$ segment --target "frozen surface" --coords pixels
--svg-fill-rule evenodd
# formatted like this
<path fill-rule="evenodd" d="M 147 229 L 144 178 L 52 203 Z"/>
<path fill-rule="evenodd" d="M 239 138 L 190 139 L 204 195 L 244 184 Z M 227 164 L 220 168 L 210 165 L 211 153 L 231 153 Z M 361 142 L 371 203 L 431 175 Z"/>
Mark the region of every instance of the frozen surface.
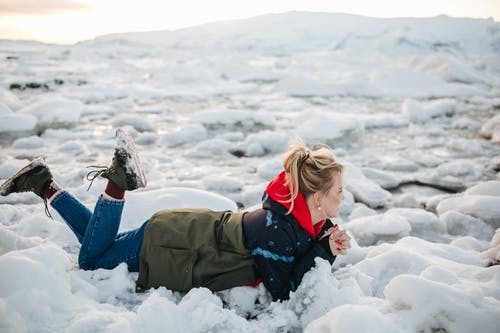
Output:
<path fill-rule="evenodd" d="M 336 222 L 351 234 L 353 247 L 346 256 L 338 257 L 332 267 L 321 259 L 288 301 L 273 303 L 264 287 L 240 287 L 217 293 L 201 288 L 182 294 L 162 288 L 138 295 L 133 291 L 137 273 L 129 273 L 125 264 L 111 270 L 84 271 L 77 268 L 78 242 L 57 214 L 55 222 L 45 217 L 40 199 L 29 192 L 0 198 L 0 332 L 243 332 L 497 332 L 500 325 L 500 174 L 499 118 L 500 92 L 500 22 L 442 16 L 424 19 L 375 19 L 351 15 L 293 12 L 238 21 L 222 22 L 180 30 L 110 35 L 69 46 L 0 40 L 0 182 L 38 155 L 45 157 L 58 183 L 92 209 L 106 182 L 97 179 L 89 191 L 85 177 L 91 165 L 108 165 L 112 159 L 116 127 L 123 126 L 134 139 L 148 180 L 147 188 L 128 193 L 120 231 L 138 227 L 157 210 L 180 207 L 206 207 L 218 210 L 244 210 L 258 207 L 265 186 L 281 169 L 281 157 L 290 139 L 299 135 L 311 146 L 326 142 L 345 165 L 345 198 Z"/>

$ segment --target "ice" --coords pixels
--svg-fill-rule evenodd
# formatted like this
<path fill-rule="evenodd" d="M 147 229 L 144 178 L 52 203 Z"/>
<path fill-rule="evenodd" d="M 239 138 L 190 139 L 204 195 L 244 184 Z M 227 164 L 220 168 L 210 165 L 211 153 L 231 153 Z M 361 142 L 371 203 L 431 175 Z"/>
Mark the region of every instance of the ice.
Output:
<path fill-rule="evenodd" d="M 485 181 L 487 182 L 482 182 L 478 184 L 468 188 L 464 193 L 466 194 L 473 195 L 487 195 L 500 197 L 500 181 Z"/>
<path fill-rule="evenodd" d="M 37 126 L 42 129 L 51 128 L 63 128 L 73 126 L 80 118 L 81 110 L 83 106 L 79 101 L 65 99 L 65 98 L 57 97 L 59 98 L 51 98 L 43 99 L 33 103 L 22 109 L 18 112 L 28 113 L 26 114 L 38 117 L 38 122 Z"/>
<path fill-rule="evenodd" d="M 487 223 L 496 229 L 500 227 L 500 197 L 485 195 L 462 195 L 464 196 L 451 197 L 440 202 L 436 208 L 438 215 L 441 215 L 448 211 L 453 210 L 457 211 L 461 213 L 475 217 Z"/>
<path fill-rule="evenodd" d="M 421 103 L 415 100 L 410 99 L 406 99 L 402 104 L 402 108 L 403 114 L 407 116 L 410 121 L 420 123 L 425 123 L 429 121 L 433 118 L 441 116 L 452 116 L 455 112 L 455 101 L 446 99 L 433 101 L 425 103 Z"/>
<path fill-rule="evenodd" d="M 200 112 L 194 116 L 192 120 L 196 122 L 199 122 L 209 127 L 215 127 L 222 126 L 231 128 L 233 127 L 237 129 L 250 129 L 257 126 L 266 127 L 274 127 L 275 123 L 275 118 L 271 115 L 265 115 L 260 113 L 243 110 L 209 110 Z"/>
<path fill-rule="evenodd" d="M 206 139 L 208 133 L 206 129 L 203 125 L 194 123 L 196 124 L 187 124 L 181 127 L 169 132 L 163 136 L 162 140 L 167 146 L 172 147 L 181 145 L 193 142 L 198 142 L 202 141 Z"/>
<path fill-rule="evenodd" d="M 451 235 L 459 235 L 464 236 L 469 235 L 478 239 L 489 240 L 491 239 L 494 232 L 493 227 L 479 219 L 453 210 L 449 210 L 440 215 L 440 219 L 445 223 L 447 228 L 447 232 Z"/>
<path fill-rule="evenodd" d="M 330 140 L 346 136 L 353 136 L 358 135 L 364 131 L 364 123 L 355 117 L 341 114 L 335 114 L 317 111 L 305 111 L 298 116 L 295 121 L 297 133 L 304 139 L 313 140 Z"/>
<path fill-rule="evenodd" d="M 500 143 L 500 115 L 496 115 L 496 116 L 487 121 L 481 128 L 480 131 L 481 136 L 482 136 L 487 139 L 491 139 L 493 142 Z"/>
<path fill-rule="evenodd" d="M 349 222 L 346 226 L 347 230 L 353 235 L 357 243 L 363 246 L 374 245 L 381 241 L 386 241 L 390 240 L 394 241 L 410 234 L 411 227 L 408 220 L 404 216 L 387 214 L 378 214 L 380 215 L 366 216 L 351 220 Z"/>
<path fill-rule="evenodd" d="M 491 241 L 491 244 L 489 249 L 484 252 L 483 253 L 483 257 L 487 259 L 491 265 L 498 265 L 500 262 L 500 229 L 497 229 Z"/>
<path fill-rule="evenodd" d="M 354 196 L 356 200 L 364 203 L 372 208 L 380 207 L 386 205 L 391 195 L 391 193 L 385 190 L 377 184 L 366 177 L 359 168 L 349 163 L 345 163 L 346 167 L 344 173 L 345 180 L 344 181 L 345 186 Z"/>
<path fill-rule="evenodd" d="M 363 169 L 362 167 L 362 172 L 365 176 L 374 181 L 378 184 L 385 189 L 390 189 L 398 187 L 400 183 L 400 181 L 395 177 L 389 173 L 374 168 L 364 167 Z"/>
<path fill-rule="evenodd" d="M 283 155 L 290 140 L 300 135 L 309 146 L 328 143 L 345 166 L 344 197 L 338 217 L 332 220 L 351 235 L 352 248 L 331 265 L 320 259 L 288 301 L 274 302 L 262 284 L 256 288 L 243 286 L 215 293 L 201 287 L 186 294 L 161 288 L 141 294 L 134 293 L 135 274 L 122 264 L 111 270 L 82 271 L 78 266 L 79 242 L 52 208 L 55 221 L 45 217 L 42 200 L 31 192 L 0 197 L 0 331 L 4 332 L 236 332 L 497 332 L 500 325 L 499 174 L 498 108 L 500 104 L 499 23 L 493 20 L 448 17 L 380 19 L 344 14 L 291 12 L 216 23 L 178 30 L 108 35 L 72 45 L 0 40 L 0 182 L 37 156 L 44 156 L 57 182 L 91 210 L 105 187 L 105 180 L 97 179 L 89 190 L 86 178 L 90 165 L 109 165 L 113 154 L 116 126 L 122 126 L 133 137 L 148 180 L 148 187 L 127 193 L 120 232 L 136 228 L 161 209 L 192 207 L 239 211 L 258 209 L 266 184 L 282 170 Z"/>
<path fill-rule="evenodd" d="M 119 127 L 130 126 L 134 128 L 136 130 L 140 132 L 144 132 L 153 131 L 154 129 L 153 125 L 147 119 L 142 116 L 125 115 L 117 118 L 115 122 L 114 121 L 115 126 Z"/>
<path fill-rule="evenodd" d="M 38 121 L 36 117 L 27 114 L 11 113 L 4 113 L 0 115 L 0 136 L 31 134 L 34 130 L 37 125 Z"/>

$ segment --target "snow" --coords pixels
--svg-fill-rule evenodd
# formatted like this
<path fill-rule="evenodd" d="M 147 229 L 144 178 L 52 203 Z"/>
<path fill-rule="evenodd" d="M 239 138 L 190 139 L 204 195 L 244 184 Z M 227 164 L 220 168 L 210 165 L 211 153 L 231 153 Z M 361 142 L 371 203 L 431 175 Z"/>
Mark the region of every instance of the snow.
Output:
<path fill-rule="evenodd" d="M 484 138 L 491 139 L 493 142 L 500 143 L 500 115 L 496 115 L 496 116 L 487 121 L 480 129 L 480 133 Z"/>
<path fill-rule="evenodd" d="M 291 139 L 300 135 L 310 147 L 320 143 L 330 144 L 345 167 L 344 196 L 339 217 L 334 220 L 352 236 L 352 248 L 332 264 L 320 259 L 288 301 L 274 302 L 262 284 L 256 288 L 242 286 L 215 293 L 201 287 L 184 294 L 161 288 L 141 294 L 133 292 L 137 273 L 130 273 L 124 264 L 112 270 L 84 271 L 78 268 L 79 242 L 53 209 L 54 221 L 44 215 L 42 200 L 30 192 L 0 198 L 0 332 L 299 332 L 497 332 L 500 325 L 500 178 L 498 109 L 500 92 L 498 44 L 500 23 L 491 20 L 448 17 L 381 19 L 342 14 L 292 12 L 210 24 L 179 30 L 108 35 L 73 45 L 61 46 L 19 41 L 0 41 L 0 182 L 37 156 L 45 156 L 57 182 L 92 209 L 106 182 L 98 178 L 89 190 L 85 177 L 91 165 L 108 165 L 112 159 L 116 126 L 123 126 L 135 140 L 149 186 L 127 194 L 120 232 L 138 227 L 158 210 L 182 207 L 206 207 L 216 210 L 249 210 L 257 207 L 268 181 L 282 170 L 282 155 Z M 48 88 L 26 88 L 41 85 Z"/>
<path fill-rule="evenodd" d="M 437 207 L 437 213 L 440 215 L 450 210 L 455 210 L 464 214 L 472 216 L 480 219 L 494 227 L 495 229 L 500 227 L 500 197 L 496 196 L 482 195 L 464 195 L 446 199 L 440 202 Z"/>

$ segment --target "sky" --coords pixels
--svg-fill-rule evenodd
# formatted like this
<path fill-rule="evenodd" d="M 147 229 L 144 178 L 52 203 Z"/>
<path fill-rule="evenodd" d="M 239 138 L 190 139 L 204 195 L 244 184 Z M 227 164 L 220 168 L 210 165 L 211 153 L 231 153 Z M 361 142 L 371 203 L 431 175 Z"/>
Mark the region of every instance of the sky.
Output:
<path fill-rule="evenodd" d="M 20 39 L 62 44 L 70 44 L 108 33 L 159 30 L 174 30 L 186 27 L 215 21 L 246 18 L 269 13 L 279 13 L 295 10 L 304 11 L 346 13 L 385 18 L 396 17 L 428 17 L 442 14 L 457 17 L 491 18 L 500 23 L 500 0 L 375 0 L 259 0 L 245 1 L 223 0 L 138 0 L 0 0 L 0 39 Z"/>

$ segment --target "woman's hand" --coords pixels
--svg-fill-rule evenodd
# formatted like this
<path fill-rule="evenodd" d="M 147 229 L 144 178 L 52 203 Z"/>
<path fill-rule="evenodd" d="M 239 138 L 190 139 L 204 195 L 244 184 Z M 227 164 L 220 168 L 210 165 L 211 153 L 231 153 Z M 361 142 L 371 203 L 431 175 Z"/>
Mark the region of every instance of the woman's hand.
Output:
<path fill-rule="evenodd" d="M 321 239 L 325 237 L 329 237 L 329 241 L 330 249 L 333 255 L 345 255 L 347 249 L 351 248 L 350 241 L 351 238 L 345 231 L 338 228 L 336 223 L 332 228 L 328 229 L 325 233 L 321 238 Z"/>

